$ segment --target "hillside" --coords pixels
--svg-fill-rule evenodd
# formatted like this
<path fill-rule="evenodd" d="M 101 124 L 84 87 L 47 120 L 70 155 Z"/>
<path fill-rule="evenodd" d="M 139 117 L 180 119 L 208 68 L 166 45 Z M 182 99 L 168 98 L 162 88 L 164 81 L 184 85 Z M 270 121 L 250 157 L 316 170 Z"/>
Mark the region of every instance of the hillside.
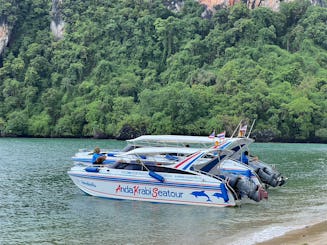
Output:
<path fill-rule="evenodd" d="M 177 134 L 208 135 L 214 128 L 216 132 L 224 130 L 230 135 L 240 119 L 257 120 L 253 133 L 260 141 L 327 142 L 327 9 L 306 1 L 297 1 L 280 4 L 278 11 L 262 7 L 251 9 L 245 4 L 238 3 L 230 7 L 216 7 L 210 18 L 202 14 L 207 11 L 205 5 L 189 0 L 173 9 L 160 0 L 121 1 L 83 0 L 46 1 L 28 0 L 24 1 L 12 0 L 8 1 L 0 0 L 0 39 L 10 32 L 10 39 L 0 42 L 3 48 L 0 60 L 0 131 L 2 136 L 64 137 L 105 137 L 125 139 L 142 134 Z"/>

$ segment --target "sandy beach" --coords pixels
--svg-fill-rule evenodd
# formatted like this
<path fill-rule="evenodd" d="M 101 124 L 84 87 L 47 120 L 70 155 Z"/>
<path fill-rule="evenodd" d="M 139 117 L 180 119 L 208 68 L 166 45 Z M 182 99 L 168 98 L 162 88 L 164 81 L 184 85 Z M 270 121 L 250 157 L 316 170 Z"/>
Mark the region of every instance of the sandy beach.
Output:
<path fill-rule="evenodd" d="M 327 221 L 326 221 L 312 225 L 309 225 L 302 229 L 300 229 L 289 232 L 282 236 L 274 238 L 265 242 L 257 243 L 257 245 L 327 245 Z"/>

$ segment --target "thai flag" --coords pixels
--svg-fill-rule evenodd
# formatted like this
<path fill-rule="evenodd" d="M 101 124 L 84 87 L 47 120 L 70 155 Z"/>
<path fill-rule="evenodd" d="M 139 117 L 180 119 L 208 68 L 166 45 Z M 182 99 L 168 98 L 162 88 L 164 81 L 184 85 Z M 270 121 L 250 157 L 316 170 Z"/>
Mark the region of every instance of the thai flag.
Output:
<path fill-rule="evenodd" d="M 207 137 L 211 138 L 215 138 L 215 131 L 214 131 Z"/>
<path fill-rule="evenodd" d="M 245 136 L 247 129 L 247 125 L 243 125 L 244 126 L 240 127 L 239 134 L 238 136 L 241 137 L 245 137 Z"/>
<path fill-rule="evenodd" d="M 247 130 L 247 125 L 243 125 L 240 129 L 241 133 L 242 131 L 244 135 L 245 134 Z"/>
<path fill-rule="evenodd" d="M 217 135 L 218 138 L 220 139 L 224 139 L 225 137 L 225 133 L 227 132 L 224 131 L 218 134 Z"/>

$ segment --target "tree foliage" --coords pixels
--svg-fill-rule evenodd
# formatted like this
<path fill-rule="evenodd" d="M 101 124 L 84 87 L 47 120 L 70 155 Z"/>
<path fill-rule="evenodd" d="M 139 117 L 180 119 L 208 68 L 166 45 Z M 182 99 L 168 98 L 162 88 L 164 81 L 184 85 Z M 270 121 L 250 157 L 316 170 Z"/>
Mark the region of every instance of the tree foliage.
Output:
<path fill-rule="evenodd" d="M 49 1 L 35 0 L 18 1 L 14 0 L 0 1 L 0 20 L 12 25 L 12 40 L 1 57 L 0 76 L 0 133 L 5 136 L 65 137 L 102 137 L 125 138 L 134 137 L 140 134 L 178 134 L 207 135 L 213 130 L 226 130 L 229 135 L 241 119 L 256 120 L 256 125 L 253 133 L 259 136 L 271 135 L 275 140 L 294 141 L 327 141 L 327 13 L 326 8 L 314 6 L 302 0 L 282 4 L 279 13 L 266 8 L 249 9 L 241 3 L 229 8 L 218 8 L 211 18 L 200 17 L 205 8 L 193 0 L 186 0 L 180 11 L 170 11 L 162 0 L 142 1 L 98 1 L 64 0 L 61 7 L 65 25 L 64 40 L 54 40 L 49 28 L 51 6 Z"/>

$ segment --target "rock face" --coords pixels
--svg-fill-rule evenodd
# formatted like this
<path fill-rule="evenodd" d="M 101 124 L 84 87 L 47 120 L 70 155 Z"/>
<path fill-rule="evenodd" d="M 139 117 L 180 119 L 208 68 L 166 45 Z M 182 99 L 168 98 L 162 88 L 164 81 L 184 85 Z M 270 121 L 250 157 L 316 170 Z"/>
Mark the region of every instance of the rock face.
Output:
<path fill-rule="evenodd" d="M 213 10 L 215 6 L 219 6 L 217 5 L 224 6 L 232 6 L 236 4 L 236 3 L 245 2 L 246 2 L 248 8 L 253 9 L 260 6 L 263 7 L 268 7 L 276 11 L 278 10 L 281 0 L 248 0 L 244 1 L 240 0 L 199 0 L 200 3 L 207 6 L 210 10 Z M 284 2 L 289 1 L 287 0 Z"/>
<path fill-rule="evenodd" d="M 64 26 L 65 24 L 62 17 L 61 11 L 61 7 L 63 0 L 52 0 L 52 9 L 51 14 L 52 18 L 50 26 L 51 30 L 54 35 L 55 39 L 58 40 L 62 39 L 64 36 Z"/>
<path fill-rule="evenodd" d="M 206 18 L 210 18 L 215 6 L 232 6 L 237 3 L 242 2 L 247 4 L 248 8 L 253 9 L 257 7 L 267 7 L 272 9 L 278 11 L 281 1 L 290 2 L 294 0 L 196 0 L 201 4 L 205 5 L 207 9 L 203 12 L 202 17 Z M 53 34 L 56 40 L 61 40 L 64 36 L 64 29 L 65 23 L 63 19 L 62 12 L 62 6 L 64 0 L 52 0 L 51 20 L 50 27 Z M 1 15 L 0 17 L 0 55 L 2 54 L 9 41 L 11 27 L 3 21 L 1 23 Z M 179 12 L 184 5 L 184 0 L 164 0 L 164 3 L 168 9 L 172 11 Z M 326 5 L 324 0 L 311 0 L 312 5 L 318 5 L 324 7 Z"/>
<path fill-rule="evenodd" d="M 278 12 L 281 1 L 282 2 L 292 2 L 293 0 L 243 0 L 198 0 L 200 4 L 206 5 L 208 9 L 213 10 L 215 6 L 232 6 L 237 3 L 242 2 L 246 3 L 249 9 L 253 9 L 257 7 L 266 7 Z M 323 0 L 311 0 L 311 3 L 314 5 L 324 6 L 324 4 Z"/>
<path fill-rule="evenodd" d="M 117 139 L 121 140 L 125 140 L 138 137 L 142 135 L 148 134 L 147 133 L 146 127 L 136 128 L 131 125 L 127 124 L 125 124 L 121 129 L 119 133 L 116 138 Z"/>
<path fill-rule="evenodd" d="M 171 11 L 175 12 L 179 12 L 182 8 L 184 5 L 184 1 L 182 0 L 178 0 L 174 1 L 175 0 L 171 1 L 164 1 L 164 5 Z"/>
<path fill-rule="evenodd" d="M 9 27 L 6 23 L 2 22 L 4 23 L 0 23 L 0 55 L 1 55 L 7 45 L 9 41 L 10 31 Z"/>

